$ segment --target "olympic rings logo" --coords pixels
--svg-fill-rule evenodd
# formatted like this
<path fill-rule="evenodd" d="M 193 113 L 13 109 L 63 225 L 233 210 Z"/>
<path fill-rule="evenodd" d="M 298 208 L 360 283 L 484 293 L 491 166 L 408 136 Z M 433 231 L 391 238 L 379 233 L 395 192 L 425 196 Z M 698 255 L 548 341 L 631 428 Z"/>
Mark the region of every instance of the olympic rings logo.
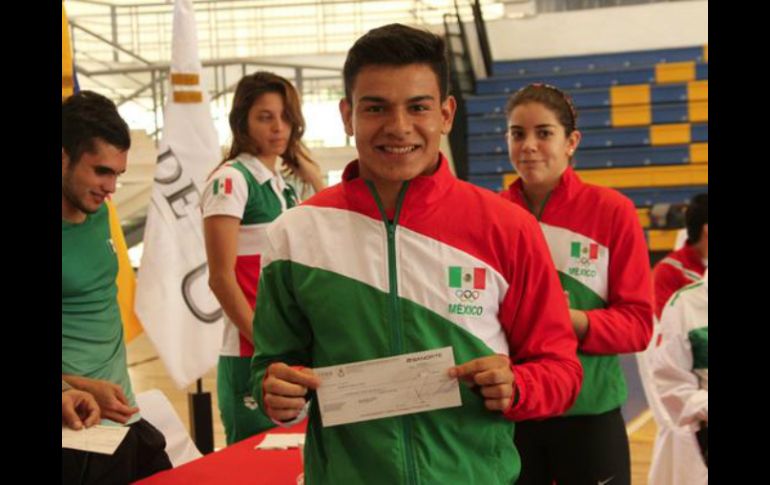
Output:
<path fill-rule="evenodd" d="M 587 265 L 591 264 L 591 260 L 589 258 L 585 257 L 581 257 L 579 260 L 580 264 L 584 266 L 589 266 Z"/>
<path fill-rule="evenodd" d="M 480 295 L 479 291 L 473 290 L 468 289 L 464 290 L 459 289 L 455 291 L 456 297 L 461 301 L 465 302 L 470 301 L 474 301 L 478 299 Z"/>

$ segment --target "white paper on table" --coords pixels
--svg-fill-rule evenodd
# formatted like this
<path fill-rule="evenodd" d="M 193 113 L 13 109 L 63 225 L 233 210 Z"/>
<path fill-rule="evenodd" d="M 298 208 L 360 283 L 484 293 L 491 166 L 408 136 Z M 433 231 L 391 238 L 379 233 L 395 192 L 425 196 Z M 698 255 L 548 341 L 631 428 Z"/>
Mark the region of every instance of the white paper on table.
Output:
<path fill-rule="evenodd" d="M 462 405 L 457 378 L 450 378 L 447 372 L 455 363 L 452 347 L 436 349 L 384 358 L 313 369 L 315 374 L 319 376 L 321 383 L 316 392 L 319 402 L 322 422 L 324 427 L 454 407 Z"/>
<path fill-rule="evenodd" d="M 283 450 L 291 448 L 297 448 L 305 443 L 305 433 L 286 433 L 280 434 L 267 434 L 264 440 L 253 448 L 255 449 L 270 450 Z"/>
<path fill-rule="evenodd" d="M 62 428 L 62 448 L 68 448 L 110 455 L 112 455 L 125 437 L 129 430 L 129 426 L 109 426 L 97 425 L 79 430 L 73 430 L 63 425 Z"/>

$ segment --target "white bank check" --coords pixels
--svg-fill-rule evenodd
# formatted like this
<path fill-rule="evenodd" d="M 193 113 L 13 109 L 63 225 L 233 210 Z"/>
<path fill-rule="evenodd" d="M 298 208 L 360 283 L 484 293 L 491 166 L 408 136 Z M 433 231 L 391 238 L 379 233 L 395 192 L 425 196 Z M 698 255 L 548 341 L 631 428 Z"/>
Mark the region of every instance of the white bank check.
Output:
<path fill-rule="evenodd" d="M 323 426 L 325 427 L 453 407 L 462 406 L 457 378 L 449 378 L 447 372 L 455 363 L 452 347 L 436 349 L 384 358 L 313 369 L 322 382 L 316 392 Z"/>

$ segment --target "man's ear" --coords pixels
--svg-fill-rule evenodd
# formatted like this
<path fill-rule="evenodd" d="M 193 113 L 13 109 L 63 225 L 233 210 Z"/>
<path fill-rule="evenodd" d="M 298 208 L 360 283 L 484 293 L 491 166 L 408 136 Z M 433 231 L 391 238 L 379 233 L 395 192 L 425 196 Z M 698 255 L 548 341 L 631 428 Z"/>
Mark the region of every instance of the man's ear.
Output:
<path fill-rule="evenodd" d="M 354 136 L 353 123 L 352 117 L 353 115 L 353 108 L 351 103 L 345 98 L 342 98 L 339 103 L 339 108 L 342 120 L 345 127 L 345 131 L 348 136 Z"/>
<path fill-rule="evenodd" d="M 64 148 L 62 146 L 62 177 L 68 171 L 70 164 L 70 159 Z"/>
<path fill-rule="evenodd" d="M 455 98 L 450 95 L 441 104 L 442 123 L 442 127 L 441 131 L 442 135 L 446 135 L 451 131 L 456 110 L 457 107 Z"/>

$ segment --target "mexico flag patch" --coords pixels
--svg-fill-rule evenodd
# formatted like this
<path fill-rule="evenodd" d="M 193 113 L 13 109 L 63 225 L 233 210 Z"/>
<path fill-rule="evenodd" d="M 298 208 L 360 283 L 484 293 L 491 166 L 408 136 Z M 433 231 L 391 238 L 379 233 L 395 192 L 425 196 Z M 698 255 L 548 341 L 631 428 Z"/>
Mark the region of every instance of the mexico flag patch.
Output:
<path fill-rule="evenodd" d="M 217 179 L 213 186 L 213 195 L 228 195 L 232 194 L 232 179 L 229 177 Z"/>
<path fill-rule="evenodd" d="M 478 289 L 482 290 L 485 289 L 486 279 L 486 268 L 467 268 L 454 266 L 449 268 L 448 274 L 449 278 L 449 288 Z"/>
<path fill-rule="evenodd" d="M 598 259 L 599 253 L 599 245 L 595 243 L 582 243 L 574 240 L 571 244 L 571 258 L 577 258 L 586 257 L 590 260 L 594 260 Z"/>

